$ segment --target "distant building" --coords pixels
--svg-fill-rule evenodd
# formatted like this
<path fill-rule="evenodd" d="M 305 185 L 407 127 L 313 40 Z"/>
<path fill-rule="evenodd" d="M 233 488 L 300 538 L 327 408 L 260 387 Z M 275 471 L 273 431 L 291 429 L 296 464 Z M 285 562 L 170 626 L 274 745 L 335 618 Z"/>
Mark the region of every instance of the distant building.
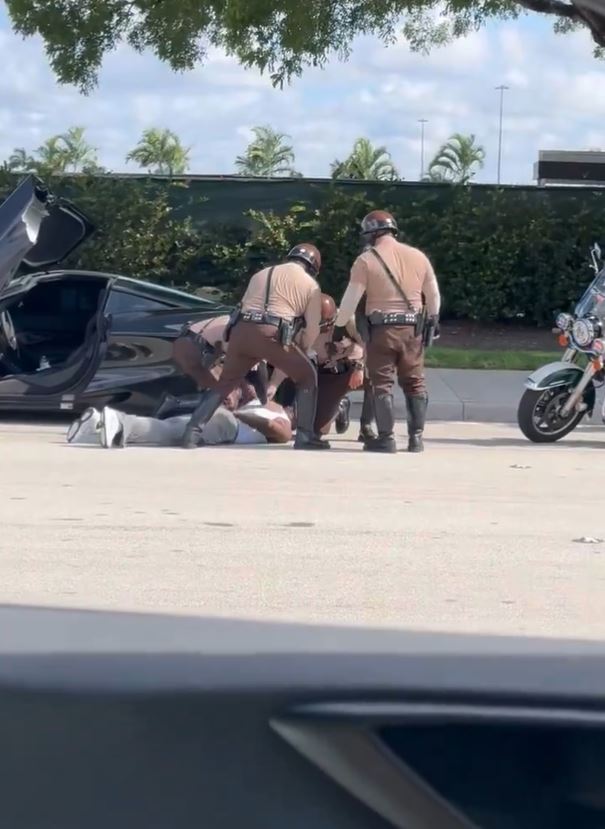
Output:
<path fill-rule="evenodd" d="M 534 165 L 534 177 L 539 185 L 558 184 L 564 184 L 593 186 L 605 186 L 605 152 L 598 150 L 591 150 L 587 151 L 539 151 L 539 159 Z"/>

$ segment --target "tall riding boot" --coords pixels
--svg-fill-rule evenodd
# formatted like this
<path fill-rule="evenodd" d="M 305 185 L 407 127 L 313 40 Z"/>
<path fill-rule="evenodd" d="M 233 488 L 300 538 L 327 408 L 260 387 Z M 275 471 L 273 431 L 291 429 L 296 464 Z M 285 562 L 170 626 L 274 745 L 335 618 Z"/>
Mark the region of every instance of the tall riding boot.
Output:
<path fill-rule="evenodd" d="M 156 419 L 163 419 L 170 414 L 172 414 L 178 410 L 180 402 L 178 398 L 168 393 L 167 393 L 153 415 Z"/>
<path fill-rule="evenodd" d="M 202 433 L 202 429 L 218 408 L 222 401 L 222 396 L 212 389 L 202 393 L 199 404 L 193 413 L 184 433 L 182 444 L 183 448 L 190 449 L 196 448 L 203 444 Z"/>
<path fill-rule="evenodd" d="M 265 406 L 267 402 L 267 393 L 269 382 L 267 365 L 265 361 L 261 361 L 256 369 L 251 371 L 246 375 L 246 379 L 252 385 L 259 400 L 262 405 Z"/>
<path fill-rule="evenodd" d="M 294 444 L 295 449 L 315 450 L 326 449 L 330 449 L 330 445 L 328 441 L 322 440 L 315 432 L 314 426 L 316 414 L 318 393 L 317 388 L 305 389 L 298 387 L 296 393 L 296 436 Z"/>
<path fill-rule="evenodd" d="M 346 433 L 350 424 L 350 417 L 351 401 L 347 395 L 340 400 L 338 411 L 334 421 L 336 433 L 340 435 Z"/>
<path fill-rule="evenodd" d="M 378 428 L 378 437 L 367 442 L 364 447 L 365 451 L 388 453 L 395 453 L 397 449 L 394 433 L 395 420 L 393 398 L 392 394 L 380 394 L 374 396 L 374 406 L 377 426 Z"/>
<path fill-rule="evenodd" d="M 377 436 L 372 426 L 375 417 L 374 404 L 374 393 L 371 386 L 367 385 L 364 389 L 364 394 L 360 419 L 360 433 L 358 439 L 359 442 L 364 443 L 375 440 Z"/>
<path fill-rule="evenodd" d="M 420 396 L 406 396 L 408 431 L 408 452 L 419 453 L 424 451 L 423 436 L 425 425 L 426 415 L 428 404 L 428 398 L 425 394 Z"/>

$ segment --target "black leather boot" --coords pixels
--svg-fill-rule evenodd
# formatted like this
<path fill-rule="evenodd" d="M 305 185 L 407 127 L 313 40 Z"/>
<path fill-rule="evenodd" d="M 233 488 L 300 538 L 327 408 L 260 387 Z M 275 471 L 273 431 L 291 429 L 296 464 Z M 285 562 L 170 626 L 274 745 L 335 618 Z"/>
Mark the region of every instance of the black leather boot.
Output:
<path fill-rule="evenodd" d="M 374 394 L 372 389 L 366 388 L 364 392 L 360 422 L 360 432 L 357 440 L 363 444 L 376 439 L 377 435 L 371 424 L 375 420 L 374 401 Z"/>
<path fill-rule="evenodd" d="M 350 415 L 351 401 L 346 395 L 340 402 L 338 412 L 335 419 L 335 427 L 336 433 L 340 435 L 345 433 L 348 429 L 350 424 Z"/>
<path fill-rule="evenodd" d="M 317 406 L 317 388 L 311 389 L 303 389 L 297 388 L 296 397 L 296 435 L 294 445 L 294 449 L 307 450 L 322 450 L 331 448 L 329 442 L 321 439 L 315 432 L 314 426 Z"/>
<path fill-rule="evenodd" d="M 203 426 L 208 422 L 220 405 L 222 400 L 221 395 L 214 391 L 207 391 L 202 393 L 200 402 L 191 416 L 191 418 L 186 428 L 182 443 L 183 448 L 190 449 L 196 448 L 203 444 L 202 433 Z"/>
<path fill-rule="evenodd" d="M 180 403 L 179 399 L 170 394 L 166 394 L 153 416 L 157 419 L 163 419 L 178 410 Z"/>
<path fill-rule="evenodd" d="M 428 402 L 427 396 L 424 395 L 420 396 L 410 396 L 406 397 L 408 428 L 408 452 L 416 453 L 420 453 L 424 451 L 423 435 L 425 425 Z"/>
<path fill-rule="evenodd" d="M 258 398 L 262 405 L 265 406 L 267 402 L 267 391 L 269 383 L 267 364 L 262 360 L 257 369 L 251 371 L 247 374 L 246 378 L 253 387 Z"/>
<path fill-rule="evenodd" d="M 378 437 L 367 442 L 364 447 L 364 451 L 387 453 L 393 453 L 397 452 L 397 448 L 394 433 L 395 420 L 394 415 L 393 396 L 390 394 L 374 395 L 374 404 L 376 419 L 378 430 Z"/>

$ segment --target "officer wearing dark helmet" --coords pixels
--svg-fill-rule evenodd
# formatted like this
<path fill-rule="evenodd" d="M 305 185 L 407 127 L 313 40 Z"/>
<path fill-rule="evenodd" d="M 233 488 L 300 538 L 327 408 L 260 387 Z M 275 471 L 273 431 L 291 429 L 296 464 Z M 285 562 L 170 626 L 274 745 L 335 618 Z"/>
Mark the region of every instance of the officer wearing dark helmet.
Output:
<path fill-rule="evenodd" d="M 308 355 L 320 332 L 321 304 L 321 291 L 316 279 L 321 267 L 321 255 L 313 244 L 304 243 L 295 246 L 289 253 L 285 262 L 262 270 L 252 276 L 239 307 L 232 317 L 228 334 L 228 348 L 221 375 L 214 388 L 204 394 L 188 425 L 183 442 L 185 448 L 193 448 L 203 444 L 201 430 L 229 392 L 238 385 L 254 365 L 264 360 L 293 380 L 296 386 L 297 431 L 294 447 L 298 449 L 329 449 L 329 444 L 317 435 L 314 428 L 318 388 L 316 367 Z"/>
<path fill-rule="evenodd" d="M 395 452 L 393 392 L 394 372 L 406 398 L 408 417 L 408 452 L 423 452 L 423 436 L 428 400 L 424 371 L 424 336 L 427 330 L 437 330 L 440 299 L 438 284 L 430 261 L 421 251 L 397 241 L 398 228 L 394 217 L 386 211 L 376 209 L 362 220 L 362 239 L 368 246 L 353 264 L 349 283 L 342 300 L 336 323 L 336 338 L 354 314 L 362 296 L 366 293 L 366 314 L 370 330 L 367 352 L 367 370 L 374 393 L 374 404 L 378 438 L 365 440 L 365 450 L 377 452 Z"/>

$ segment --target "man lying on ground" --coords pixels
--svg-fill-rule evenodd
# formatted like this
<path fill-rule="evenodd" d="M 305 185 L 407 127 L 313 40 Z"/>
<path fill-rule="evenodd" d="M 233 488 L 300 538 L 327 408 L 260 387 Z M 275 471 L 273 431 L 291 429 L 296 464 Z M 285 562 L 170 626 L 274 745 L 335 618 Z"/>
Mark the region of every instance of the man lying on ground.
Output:
<path fill-rule="evenodd" d="M 70 426 L 67 437 L 68 444 L 98 443 L 104 448 L 122 448 L 128 445 L 155 446 L 180 446 L 190 415 L 183 415 L 162 419 L 128 415 L 106 406 L 101 412 L 91 408 L 86 410 L 81 417 Z M 292 439 L 292 421 L 285 409 L 277 403 L 268 402 L 264 407 L 257 398 L 249 394 L 240 401 L 239 408 L 232 411 L 225 405 L 221 406 L 205 426 L 203 432 L 204 445 L 287 443 Z"/>

